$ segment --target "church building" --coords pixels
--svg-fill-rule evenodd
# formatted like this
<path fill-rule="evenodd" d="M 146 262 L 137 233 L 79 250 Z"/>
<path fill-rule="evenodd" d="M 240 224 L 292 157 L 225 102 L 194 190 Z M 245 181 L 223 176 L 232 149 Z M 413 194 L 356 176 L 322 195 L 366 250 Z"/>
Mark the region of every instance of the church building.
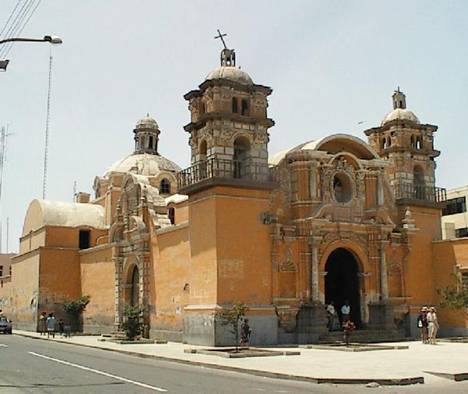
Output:
<path fill-rule="evenodd" d="M 233 343 L 229 329 L 219 320 L 219 313 L 239 301 L 247 305 L 253 344 L 309 343 L 327 337 L 325 305 L 333 302 L 337 309 L 349 301 L 351 317 L 359 329 L 387 336 L 417 336 L 416 317 L 423 305 L 438 305 L 438 289 L 453 283 L 453 274 L 468 272 L 466 239 L 441 241 L 441 213 L 446 198 L 445 190 L 437 187 L 435 177 L 436 159 L 440 153 L 434 145 L 437 126 L 423 123 L 407 107 L 405 94 L 397 88 L 392 97 L 392 109 L 378 126 L 364 131 L 367 141 L 347 134 L 326 135 L 271 155 L 268 150 L 269 135 L 275 123 L 268 112 L 268 100 L 273 88 L 255 83 L 248 73 L 236 66 L 235 50 L 222 49 L 221 64 L 195 89 L 185 94 L 191 117 L 184 129 L 190 146 L 191 166 L 185 169 L 159 154 L 159 144 L 164 142 L 164 133 L 154 119 L 146 115 L 133 129 L 134 151 L 94 179 L 94 196 L 79 192 L 74 203 L 32 200 L 25 217 L 18 255 L 13 258 L 11 277 L 0 289 L 0 305 L 20 329 L 36 330 L 40 313 L 45 310 L 64 317 L 63 302 L 86 295 L 91 297 L 83 316 L 83 331 L 90 333 L 109 333 L 121 330 L 125 305 L 140 306 L 143 336 L 204 345 L 224 345 Z M 445 335 L 468 334 L 468 322 L 463 314 L 441 310 L 438 317 Z"/>

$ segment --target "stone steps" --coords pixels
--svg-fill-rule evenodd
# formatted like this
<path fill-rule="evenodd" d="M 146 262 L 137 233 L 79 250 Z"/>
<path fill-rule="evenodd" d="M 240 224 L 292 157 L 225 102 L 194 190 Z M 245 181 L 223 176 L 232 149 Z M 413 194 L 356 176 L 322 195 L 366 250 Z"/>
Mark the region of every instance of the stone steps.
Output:
<path fill-rule="evenodd" d="M 351 335 L 351 341 L 354 342 L 368 343 L 385 342 L 397 342 L 406 340 L 405 336 L 397 330 L 355 330 Z M 334 343 L 343 341 L 343 331 L 333 331 L 319 337 L 319 343 Z"/>

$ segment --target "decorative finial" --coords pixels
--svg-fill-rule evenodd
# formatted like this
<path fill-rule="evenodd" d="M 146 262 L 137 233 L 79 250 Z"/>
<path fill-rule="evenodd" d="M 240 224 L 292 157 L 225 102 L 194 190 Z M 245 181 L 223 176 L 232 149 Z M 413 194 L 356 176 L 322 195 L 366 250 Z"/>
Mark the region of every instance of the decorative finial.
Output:
<path fill-rule="evenodd" d="M 217 29 L 218 35 L 213 38 L 217 39 L 221 39 L 222 42 L 224 47 L 221 52 L 221 66 L 226 67 L 234 67 L 235 65 L 235 50 L 233 49 L 228 49 L 223 37 L 227 36 L 227 34 L 223 33 L 221 33 L 219 29 Z"/>

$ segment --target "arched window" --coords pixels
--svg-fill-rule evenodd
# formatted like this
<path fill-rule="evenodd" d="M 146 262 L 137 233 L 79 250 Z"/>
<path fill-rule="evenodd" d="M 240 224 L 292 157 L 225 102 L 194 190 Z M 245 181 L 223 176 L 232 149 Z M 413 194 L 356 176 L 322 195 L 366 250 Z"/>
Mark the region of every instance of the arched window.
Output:
<path fill-rule="evenodd" d="M 200 102 L 199 111 L 199 115 L 201 116 L 205 114 L 206 112 L 206 106 L 204 102 Z"/>
<path fill-rule="evenodd" d="M 160 187 L 159 190 L 160 194 L 170 194 L 171 190 L 170 189 L 170 181 L 165 178 L 163 179 L 162 179 L 160 183 Z"/>
<path fill-rule="evenodd" d="M 237 99 L 238 98 L 234 97 L 232 99 L 232 112 L 234 113 L 238 113 L 238 104 Z"/>
<path fill-rule="evenodd" d="M 410 140 L 410 144 L 412 148 L 415 148 L 415 140 L 414 136 L 411 136 Z"/>
<path fill-rule="evenodd" d="M 416 149 L 420 150 L 421 148 L 422 150 L 422 142 L 421 137 L 417 137 L 416 142 Z"/>
<path fill-rule="evenodd" d="M 149 148 L 152 149 L 154 148 L 153 143 L 153 136 L 149 136 Z"/>
<path fill-rule="evenodd" d="M 248 174 L 249 176 L 248 161 L 250 149 L 250 144 L 247 138 L 243 137 L 238 137 L 234 142 L 234 153 L 233 158 L 234 174 L 234 178 L 241 178 L 246 177 Z"/>
<path fill-rule="evenodd" d="M 139 278 L 140 278 L 139 271 L 137 266 L 134 266 L 131 278 L 131 285 L 130 302 L 131 306 L 135 306 L 139 305 L 139 289 L 140 291 Z"/>
<path fill-rule="evenodd" d="M 206 140 L 202 140 L 200 144 L 199 151 L 199 174 L 200 180 L 204 179 L 208 176 L 207 171 L 207 144 Z"/>
<path fill-rule="evenodd" d="M 391 137 L 388 137 L 387 140 L 387 148 L 391 147 Z"/>
<path fill-rule="evenodd" d="M 249 115 L 249 104 L 247 99 L 242 99 L 241 104 L 241 114 L 244 115 Z"/>
<path fill-rule="evenodd" d="M 382 138 L 381 143 L 381 148 L 384 149 L 386 148 L 386 142 L 385 138 Z"/>

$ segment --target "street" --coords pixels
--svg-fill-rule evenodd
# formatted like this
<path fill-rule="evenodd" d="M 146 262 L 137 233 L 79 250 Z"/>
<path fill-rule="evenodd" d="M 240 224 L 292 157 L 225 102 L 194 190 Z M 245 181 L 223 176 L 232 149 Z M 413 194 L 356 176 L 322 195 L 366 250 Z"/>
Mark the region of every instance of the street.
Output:
<path fill-rule="evenodd" d="M 154 392 L 187 393 L 303 393 L 351 392 L 352 387 L 342 389 L 329 385 L 317 385 L 309 383 L 279 380 L 223 371 L 135 357 L 94 349 L 13 336 L 0 336 L 0 393 L 147 393 Z"/>
<path fill-rule="evenodd" d="M 134 357 L 108 351 L 11 335 L 1 335 L 0 340 L 0 393 L 148 393 L 152 392 L 185 393 L 342 393 L 356 393 L 377 390 L 381 393 L 435 393 L 443 389 L 447 393 L 465 393 L 468 388 L 468 382 L 454 383 L 441 379 L 438 385 L 421 385 L 366 388 L 361 385 L 344 385 L 318 384 L 261 377 L 252 375 L 144 358 Z"/>

